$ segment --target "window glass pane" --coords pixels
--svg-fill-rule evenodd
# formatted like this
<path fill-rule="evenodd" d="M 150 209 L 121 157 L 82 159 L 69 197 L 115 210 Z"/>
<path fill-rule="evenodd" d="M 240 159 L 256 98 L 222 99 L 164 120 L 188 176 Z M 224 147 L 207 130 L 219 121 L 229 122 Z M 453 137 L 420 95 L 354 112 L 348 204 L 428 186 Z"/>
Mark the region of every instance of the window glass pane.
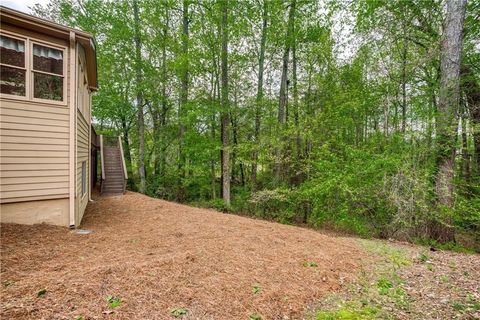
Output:
<path fill-rule="evenodd" d="M 82 196 L 85 195 L 86 191 L 86 161 L 83 161 L 82 164 Z"/>
<path fill-rule="evenodd" d="M 33 70 L 41 71 L 63 75 L 63 51 L 35 44 L 33 46 Z"/>
<path fill-rule="evenodd" d="M 46 99 L 50 100 L 63 101 L 63 79 L 62 77 L 44 74 L 38 73 L 34 73 L 34 98 Z"/>
<path fill-rule="evenodd" d="M 8 37 L 2 35 L 0 38 L 0 63 L 7 64 L 15 66 L 24 67 L 25 65 L 25 48 L 24 41 Z"/>
<path fill-rule="evenodd" d="M 0 92 L 2 93 L 20 96 L 25 96 L 25 70 L 3 66 L 0 66 Z"/>

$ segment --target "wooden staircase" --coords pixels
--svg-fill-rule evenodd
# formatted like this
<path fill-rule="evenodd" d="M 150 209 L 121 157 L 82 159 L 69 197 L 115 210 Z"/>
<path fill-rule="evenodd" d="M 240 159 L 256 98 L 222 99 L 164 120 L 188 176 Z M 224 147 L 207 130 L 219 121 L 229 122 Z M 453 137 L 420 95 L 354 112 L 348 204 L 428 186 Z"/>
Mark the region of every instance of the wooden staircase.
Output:
<path fill-rule="evenodd" d="M 101 193 L 104 194 L 123 194 L 126 189 L 127 173 L 123 156 L 123 151 L 120 137 L 116 138 L 100 136 L 100 139 L 102 172 Z"/>

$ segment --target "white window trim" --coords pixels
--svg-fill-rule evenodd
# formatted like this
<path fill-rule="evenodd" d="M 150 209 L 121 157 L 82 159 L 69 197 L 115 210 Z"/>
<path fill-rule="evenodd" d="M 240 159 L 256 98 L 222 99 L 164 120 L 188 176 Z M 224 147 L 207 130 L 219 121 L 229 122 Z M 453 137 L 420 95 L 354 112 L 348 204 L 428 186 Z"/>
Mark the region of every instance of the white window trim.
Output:
<path fill-rule="evenodd" d="M 0 93 L 0 98 L 25 101 L 31 101 L 36 103 L 51 104 L 62 106 L 67 106 L 67 70 L 67 46 L 65 46 L 28 36 L 19 36 L 18 34 L 3 30 L 1 30 L 0 34 L 5 36 L 24 41 L 25 43 L 25 69 L 26 73 L 25 92 L 25 96 L 9 95 L 11 94 Z M 32 55 L 33 51 L 33 44 L 36 44 L 63 51 L 63 75 L 40 71 L 33 71 L 33 59 Z M 34 72 L 62 77 L 63 81 L 63 101 L 35 98 L 34 99 L 33 77 Z M 21 67 L 17 67 L 15 68 L 22 69 Z M 5 64 L 5 66 L 11 66 L 6 64 Z"/>

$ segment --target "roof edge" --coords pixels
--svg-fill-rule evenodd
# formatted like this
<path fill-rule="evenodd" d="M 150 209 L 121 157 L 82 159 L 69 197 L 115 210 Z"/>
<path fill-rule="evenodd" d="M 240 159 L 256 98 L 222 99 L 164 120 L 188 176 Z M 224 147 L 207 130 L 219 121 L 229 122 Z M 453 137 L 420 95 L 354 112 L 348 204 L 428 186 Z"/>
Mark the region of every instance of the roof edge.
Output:
<path fill-rule="evenodd" d="M 64 39 L 68 41 L 70 38 L 70 33 L 73 32 L 75 36 L 85 47 L 87 51 L 87 59 L 90 60 L 94 67 L 94 69 L 90 70 L 90 81 L 89 85 L 91 90 L 98 91 L 98 79 L 96 51 L 96 44 L 94 36 L 91 34 L 78 29 L 72 28 L 38 17 L 10 8 L 0 5 L 0 11 L 1 21 L 7 24 L 19 25 L 23 28 L 47 34 L 54 37 Z"/>
<path fill-rule="evenodd" d="M 65 26 L 52 21 L 29 14 L 1 5 L 0 6 L 0 11 L 2 18 L 5 16 L 13 18 L 18 20 L 22 20 L 24 23 L 33 25 L 36 24 L 40 24 L 46 27 L 56 30 L 57 32 L 64 33 L 68 36 L 71 30 L 78 36 L 89 38 L 93 39 L 93 35 L 87 32 L 77 29 Z"/>

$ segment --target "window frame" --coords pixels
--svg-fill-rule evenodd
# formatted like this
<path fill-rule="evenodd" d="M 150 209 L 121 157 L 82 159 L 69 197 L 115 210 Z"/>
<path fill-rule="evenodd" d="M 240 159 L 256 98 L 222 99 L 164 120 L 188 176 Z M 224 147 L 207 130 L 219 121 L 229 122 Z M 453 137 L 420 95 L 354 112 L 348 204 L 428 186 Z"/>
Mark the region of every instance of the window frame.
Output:
<path fill-rule="evenodd" d="M 77 99 L 76 103 L 77 109 L 86 120 L 88 116 L 87 112 L 91 107 L 89 99 L 90 95 L 86 66 L 86 63 L 83 57 L 79 53 L 78 57 L 77 74 L 77 88 L 76 86 L 77 94 L 76 93 Z M 81 100 L 81 105 L 79 104 Z"/>
<path fill-rule="evenodd" d="M 29 63 L 28 59 L 29 51 L 28 38 L 19 36 L 20 35 L 10 33 L 3 30 L 1 30 L 0 35 L 14 39 L 19 40 L 24 42 L 24 50 L 25 48 L 24 55 L 25 55 L 24 60 L 24 68 L 8 64 L 0 63 L 1 66 L 5 66 L 7 67 L 25 71 L 25 96 L 14 95 L 5 93 L 0 93 L 0 98 L 10 98 L 24 101 L 29 100 L 30 79 L 29 78 Z"/>
<path fill-rule="evenodd" d="M 66 47 L 35 39 L 29 38 L 29 49 L 30 53 L 31 53 L 29 57 L 30 67 L 29 73 L 31 78 L 30 80 L 31 86 L 31 100 L 37 102 L 48 103 L 52 103 L 62 105 L 67 105 L 67 80 L 66 82 L 67 75 L 67 71 L 66 64 L 67 55 Z M 57 74 L 49 72 L 34 70 L 33 65 L 33 46 L 34 44 L 62 51 L 63 59 L 63 64 L 62 75 Z M 57 100 L 43 99 L 34 97 L 34 73 L 36 73 L 53 76 L 61 77 L 63 86 L 62 87 L 62 101 Z"/>
<path fill-rule="evenodd" d="M 17 66 L 13 66 L 6 64 L 0 64 L 9 67 L 15 68 L 26 71 L 25 82 L 25 96 L 12 95 L 4 93 L 0 93 L 0 98 L 4 98 L 46 104 L 62 106 L 67 106 L 68 102 L 67 92 L 68 81 L 67 83 L 68 73 L 67 65 L 68 61 L 68 48 L 66 45 L 62 45 L 48 41 L 29 36 L 19 35 L 15 33 L 3 30 L 1 30 L 0 34 L 18 40 L 24 41 L 25 49 L 25 69 Z M 62 51 L 63 57 L 63 75 L 41 71 L 35 71 L 33 68 L 33 45 L 35 44 Z M 63 86 L 62 95 L 62 101 L 37 98 L 34 97 L 34 73 L 38 73 L 43 74 L 61 77 Z"/>

